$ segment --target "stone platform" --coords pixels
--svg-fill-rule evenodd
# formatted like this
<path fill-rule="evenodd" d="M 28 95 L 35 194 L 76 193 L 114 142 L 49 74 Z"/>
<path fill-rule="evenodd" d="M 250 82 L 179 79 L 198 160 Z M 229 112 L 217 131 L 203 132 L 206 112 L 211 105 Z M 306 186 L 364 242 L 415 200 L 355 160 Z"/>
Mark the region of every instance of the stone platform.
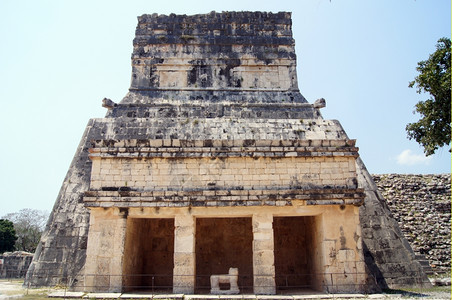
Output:
<path fill-rule="evenodd" d="M 284 300 L 307 299 L 354 299 L 369 298 L 369 295 L 359 294 L 328 294 L 313 292 L 314 293 L 295 295 L 255 295 L 251 294 L 235 295 L 210 295 L 194 294 L 190 295 L 178 294 L 160 294 L 138 293 L 95 293 L 71 292 L 57 291 L 59 292 L 54 292 L 48 295 L 49 298 L 83 299 L 160 299 L 183 300 L 211 300 L 228 299 L 259 300 Z M 371 298 L 375 299 L 382 298 L 386 298 L 386 295 L 380 294 L 373 294 Z"/>

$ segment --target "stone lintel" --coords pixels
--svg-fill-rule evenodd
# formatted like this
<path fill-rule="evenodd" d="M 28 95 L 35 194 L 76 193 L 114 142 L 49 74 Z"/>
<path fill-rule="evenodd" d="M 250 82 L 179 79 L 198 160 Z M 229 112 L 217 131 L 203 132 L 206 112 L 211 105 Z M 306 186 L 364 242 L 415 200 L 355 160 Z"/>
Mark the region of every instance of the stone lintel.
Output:
<path fill-rule="evenodd" d="M 258 191 L 254 190 L 221 190 L 205 191 L 201 190 L 189 191 L 149 191 L 145 192 L 133 191 L 89 191 L 85 192 L 84 201 L 86 207 L 193 207 L 242 206 L 292 206 L 292 200 L 304 200 L 306 205 L 353 205 L 358 206 L 362 205 L 365 195 L 363 189 L 329 188 L 319 189 L 267 190 Z"/>

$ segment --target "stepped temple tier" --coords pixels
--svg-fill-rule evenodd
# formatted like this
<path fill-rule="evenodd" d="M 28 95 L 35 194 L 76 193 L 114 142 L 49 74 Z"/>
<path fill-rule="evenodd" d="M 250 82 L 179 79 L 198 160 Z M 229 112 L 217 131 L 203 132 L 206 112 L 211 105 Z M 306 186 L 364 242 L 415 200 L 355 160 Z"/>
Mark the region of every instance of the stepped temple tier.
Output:
<path fill-rule="evenodd" d="M 326 292 L 367 292 L 389 287 L 418 284 L 428 281 L 414 255 L 361 160 L 354 140 L 348 137 L 338 121 L 323 119 L 319 110 L 326 105 L 323 98 L 311 104 L 300 93 L 297 82 L 296 63 L 290 13 L 238 12 L 211 13 L 195 15 L 143 15 L 139 17 L 133 44 L 131 88 L 119 104 L 109 99 L 102 100 L 107 112 L 106 117 L 89 121 L 62 187 L 26 279 L 29 286 L 69 285 L 73 290 L 118 292 L 131 291 L 147 291 L 183 294 L 202 293 L 243 293 L 266 294 L 293 293 L 312 290 Z"/>

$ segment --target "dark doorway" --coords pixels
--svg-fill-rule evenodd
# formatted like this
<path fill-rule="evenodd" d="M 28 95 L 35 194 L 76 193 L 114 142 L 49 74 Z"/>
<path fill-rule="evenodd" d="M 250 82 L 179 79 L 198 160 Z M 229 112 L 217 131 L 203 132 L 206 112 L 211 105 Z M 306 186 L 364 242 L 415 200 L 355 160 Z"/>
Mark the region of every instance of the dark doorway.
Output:
<path fill-rule="evenodd" d="M 129 218 L 127 224 L 125 248 L 123 260 L 123 291 L 133 291 L 131 290 L 158 292 L 171 292 L 173 283 L 174 251 L 174 219 L 151 219 Z"/>
<path fill-rule="evenodd" d="M 253 238 L 251 218 L 201 218 L 196 220 L 196 293 L 210 293 L 210 275 L 228 274 L 229 268 L 233 267 L 238 268 L 239 274 L 238 285 L 241 293 L 252 292 L 253 282 L 253 261 L 252 246 Z M 227 285 L 219 288 L 228 289 Z"/>
<path fill-rule="evenodd" d="M 314 260 L 315 242 L 314 244 L 315 221 L 315 217 L 274 217 L 273 225 L 274 230 L 275 278 L 277 291 L 282 292 L 286 290 L 293 290 L 313 289 L 315 283 Z"/>

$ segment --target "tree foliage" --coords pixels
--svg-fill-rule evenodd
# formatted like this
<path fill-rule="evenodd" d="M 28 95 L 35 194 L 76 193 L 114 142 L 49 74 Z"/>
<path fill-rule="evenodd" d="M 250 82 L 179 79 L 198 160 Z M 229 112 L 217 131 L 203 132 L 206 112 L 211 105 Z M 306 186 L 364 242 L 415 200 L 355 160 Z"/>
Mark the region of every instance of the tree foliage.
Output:
<path fill-rule="evenodd" d="M 416 87 L 419 94 L 425 92 L 430 94 L 431 98 L 427 100 L 418 102 L 413 113 L 418 113 L 422 115 L 419 121 L 414 123 L 409 123 L 406 127 L 408 138 L 415 140 L 424 147 L 424 152 L 427 156 L 433 154 L 439 148 L 446 145 L 450 145 L 451 139 L 451 40 L 448 38 L 440 38 L 436 46 L 436 50 L 427 60 L 419 62 L 416 70 L 420 73 L 413 81 L 409 83 L 409 87 Z"/>
<path fill-rule="evenodd" d="M 48 212 L 32 209 L 23 209 L 18 212 L 8 214 L 4 217 L 10 220 L 14 223 L 14 227 L 18 238 L 15 244 L 16 251 L 17 250 L 30 252 L 34 252 L 40 240 L 41 235 L 45 227 L 48 216 Z"/>
<path fill-rule="evenodd" d="M 7 219 L 0 219 L 0 253 L 6 252 L 9 251 L 13 251 L 15 248 L 15 243 L 17 239 L 16 233 L 14 227 L 13 222 Z"/>

